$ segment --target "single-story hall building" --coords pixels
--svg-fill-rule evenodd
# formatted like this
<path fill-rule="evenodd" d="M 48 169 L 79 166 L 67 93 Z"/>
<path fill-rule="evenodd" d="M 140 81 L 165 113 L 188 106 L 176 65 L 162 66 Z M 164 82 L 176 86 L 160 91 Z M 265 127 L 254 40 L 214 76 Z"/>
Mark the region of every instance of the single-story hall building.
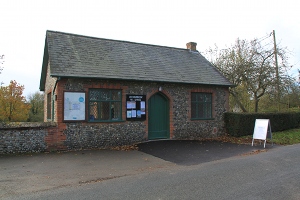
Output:
<path fill-rule="evenodd" d="M 223 115 L 229 108 L 229 87 L 233 85 L 206 59 L 196 50 L 196 43 L 192 42 L 187 43 L 185 48 L 177 48 L 91 37 L 47 30 L 46 35 L 40 82 L 40 90 L 45 92 L 44 107 L 44 121 L 56 122 L 58 127 L 56 133 L 50 137 L 63 149 L 81 149 L 104 148 L 113 146 L 128 145 L 148 140 L 167 139 L 201 139 L 209 137 L 216 137 L 225 133 Z"/>

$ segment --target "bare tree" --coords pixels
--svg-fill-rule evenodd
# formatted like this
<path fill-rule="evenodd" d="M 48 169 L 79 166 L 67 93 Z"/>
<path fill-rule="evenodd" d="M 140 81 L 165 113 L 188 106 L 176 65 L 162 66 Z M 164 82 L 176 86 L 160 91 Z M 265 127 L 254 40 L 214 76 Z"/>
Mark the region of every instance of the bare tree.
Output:
<path fill-rule="evenodd" d="M 276 69 L 274 65 L 274 50 L 270 44 L 262 44 L 260 40 L 255 39 L 249 42 L 245 40 L 237 39 L 235 43 L 232 47 L 226 49 L 220 50 L 216 47 L 213 49 L 209 49 L 208 52 L 211 56 L 212 60 L 211 61 L 236 87 L 230 88 L 230 92 L 235 102 L 243 112 L 248 112 L 245 106 L 245 102 L 249 102 L 249 99 L 253 100 L 254 104 L 254 112 L 258 112 L 259 99 L 266 94 L 277 94 L 278 83 L 281 91 L 291 80 L 289 76 L 287 76 L 287 50 L 282 48 L 277 48 L 277 53 L 280 63 L 278 71 L 279 73 L 279 84 L 276 78 Z"/>

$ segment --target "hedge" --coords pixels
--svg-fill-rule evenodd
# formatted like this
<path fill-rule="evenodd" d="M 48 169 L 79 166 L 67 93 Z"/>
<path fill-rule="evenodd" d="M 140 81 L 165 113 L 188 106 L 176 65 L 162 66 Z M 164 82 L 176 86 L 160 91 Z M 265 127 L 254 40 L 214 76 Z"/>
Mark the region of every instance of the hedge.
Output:
<path fill-rule="evenodd" d="M 254 128 L 256 119 L 270 119 L 271 129 L 272 132 L 282 131 L 284 130 L 296 128 L 300 127 L 300 112 L 278 113 L 233 113 L 229 112 L 225 114 L 224 118 L 225 122 L 225 128 L 227 132 L 230 136 L 241 136 L 252 135 L 253 133 Z"/>

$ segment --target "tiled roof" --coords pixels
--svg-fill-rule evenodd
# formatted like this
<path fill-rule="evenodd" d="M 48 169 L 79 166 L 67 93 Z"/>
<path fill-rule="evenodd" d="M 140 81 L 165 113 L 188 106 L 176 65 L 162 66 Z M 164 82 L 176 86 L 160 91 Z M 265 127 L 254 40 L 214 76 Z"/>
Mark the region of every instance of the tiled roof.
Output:
<path fill-rule="evenodd" d="M 47 67 L 48 59 L 50 62 L 50 75 L 56 77 L 71 77 L 117 79 L 128 80 L 182 83 L 233 86 L 230 82 L 212 65 L 197 51 L 191 51 L 187 49 L 176 48 L 137 43 L 97 38 L 52 31 L 47 31 L 44 55 L 43 68 Z M 44 73 L 46 69 L 42 69 L 42 77 Z M 41 80 L 41 89 L 43 87 Z"/>

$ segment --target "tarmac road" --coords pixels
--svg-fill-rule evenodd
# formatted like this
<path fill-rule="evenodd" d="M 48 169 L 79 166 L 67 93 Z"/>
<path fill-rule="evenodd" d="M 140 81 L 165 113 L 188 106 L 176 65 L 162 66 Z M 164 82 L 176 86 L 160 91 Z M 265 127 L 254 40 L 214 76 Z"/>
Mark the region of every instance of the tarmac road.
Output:
<path fill-rule="evenodd" d="M 181 180 L 187 180 L 184 176 L 193 177 L 193 167 L 197 167 L 202 168 L 206 164 L 210 163 L 215 167 L 218 160 L 251 158 L 251 155 L 265 150 L 260 146 L 256 147 L 251 147 L 251 145 L 237 145 L 231 144 L 189 141 L 162 141 L 161 143 L 153 142 L 139 145 L 141 151 L 115 151 L 108 150 L 88 151 L 42 154 L 0 156 L 0 199 L 38 199 L 41 197 L 51 199 L 56 192 L 61 200 L 60 191 L 65 191 L 62 193 L 72 195 L 69 197 L 63 196 L 69 200 L 74 193 L 78 195 L 73 197 L 80 197 L 76 192 L 77 190 L 84 194 L 86 187 L 97 187 L 101 182 L 103 186 L 111 184 L 112 189 L 119 184 L 120 188 L 114 188 L 118 191 L 122 191 L 123 186 L 118 183 L 128 183 L 125 188 L 134 189 L 133 187 L 139 188 L 139 183 L 145 187 L 146 182 L 137 182 L 145 177 L 153 184 L 157 178 L 159 180 L 164 176 L 166 171 L 170 174 L 180 174 Z M 267 146 L 268 151 L 260 154 L 266 154 L 284 147 L 275 148 Z M 162 153 L 159 155 L 164 155 L 163 159 L 154 156 L 156 151 Z M 142 151 L 151 150 L 153 155 L 142 152 Z M 203 155 L 211 160 L 202 159 L 199 155 Z M 106 190 L 108 197 L 113 190 Z M 185 170 L 192 173 L 190 175 L 186 174 Z M 170 179 L 167 174 L 165 180 Z M 190 159 L 197 160 L 191 163 Z M 177 157 L 173 161 L 171 157 Z M 176 182 L 173 176 L 170 177 Z M 93 199 L 90 196 L 86 199 Z M 85 196 L 81 196 L 83 200 Z"/>
<path fill-rule="evenodd" d="M 46 191 L 52 189 L 89 183 L 121 177 L 154 170 L 157 168 L 166 168 L 174 164 L 138 151 L 123 151 L 101 150 L 95 150 L 93 151 L 83 151 L 56 153 L 45 153 L 22 155 L 5 155 L 0 157 L 0 199 L 27 194 L 40 191 Z"/>
<path fill-rule="evenodd" d="M 300 150 L 300 144 L 296 145 L 280 147 L 266 152 L 249 156 L 237 156 L 220 160 L 189 166 L 177 166 L 167 169 L 166 168 L 150 172 L 137 174 L 99 182 L 92 184 L 84 184 L 80 186 L 72 186 L 43 192 L 39 192 L 24 196 L 20 199 L 106 199 L 128 199 L 132 200 L 139 199 L 162 199 L 174 199 L 179 200 L 186 199 L 190 200 L 197 199 L 206 199 L 215 200 L 226 199 L 230 200 L 235 199 L 244 199 L 251 200 L 255 199 L 274 200 L 280 200 L 284 199 L 295 200 L 300 200 L 300 158 L 299 154 Z"/>

